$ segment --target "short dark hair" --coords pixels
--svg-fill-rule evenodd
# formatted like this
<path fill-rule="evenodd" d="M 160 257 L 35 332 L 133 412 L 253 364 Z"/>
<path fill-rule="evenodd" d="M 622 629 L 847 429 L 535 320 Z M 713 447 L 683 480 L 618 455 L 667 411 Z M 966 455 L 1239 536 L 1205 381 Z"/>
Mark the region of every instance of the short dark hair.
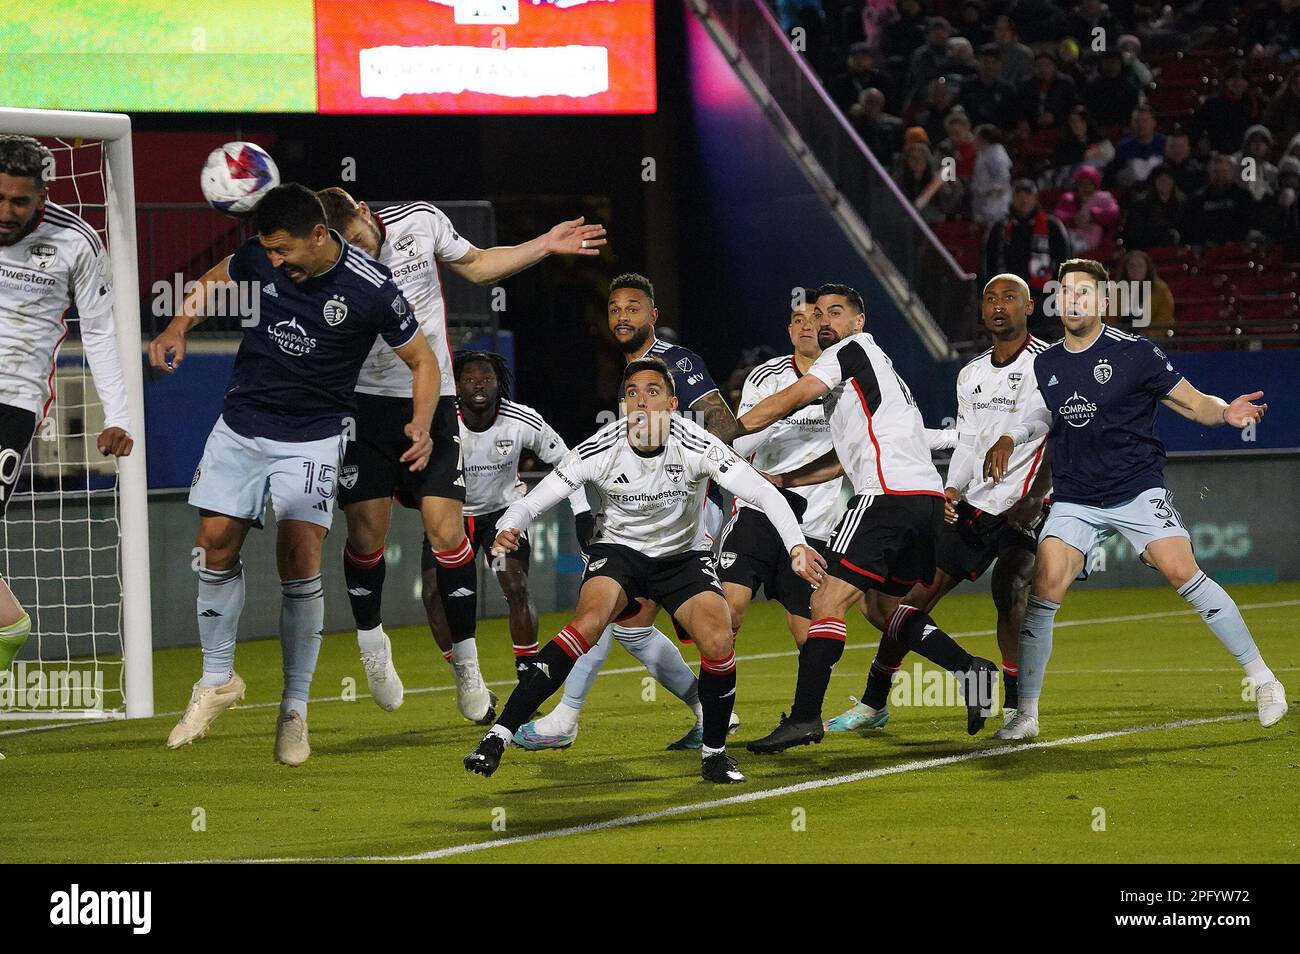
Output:
<path fill-rule="evenodd" d="M 620 397 L 625 393 L 628 380 L 635 374 L 646 371 L 650 371 L 658 373 L 664 381 L 667 390 L 670 396 L 675 396 L 675 382 L 667 365 L 663 360 L 656 357 L 645 356 L 628 362 L 624 370 L 620 390 Z M 623 287 L 638 287 L 636 286 L 619 286 Z"/>
<path fill-rule="evenodd" d="M 829 295 L 843 296 L 859 313 L 865 313 L 864 301 L 858 291 L 848 285 L 835 283 L 828 283 L 817 289 L 818 298 Z"/>
<path fill-rule="evenodd" d="M 54 167 L 53 155 L 49 148 L 34 138 L 20 135 L 0 135 L 0 173 L 19 178 L 33 178 L 40 189 L 48 188 L 49 183 L 45 176 L 47 171 L 52 172 Z"/>
<path fill-rule="evenodd" d="M 295 237 L 307 237 L 317 225 L 327 226 L 326 214 L 321 202 L 311 190 L 297 183 L 287 183 L 271 190 L 259 201 L 252 214 L 256 232 L 262 235 L 269 235 L 282 229 Z"/>
<path fill-rule="evenodd" d="M 314 193 L 324 209 L 328 226 L 338 231 L 342 232 L 349 226 L 359 213 L 358 202 L 345 190 L 339 187 L 329 187 L 318 191 Z"/>
<path fill-rule="evenodd" d="M 1065 276 L 1070 273 L 1077 272 L 1086 274 L 1092 277 L 1100 284 L 1110 280 L 1107 270 L 1103 264 L 1094 260 L 1082 258 L 1073 258 L 1062 262 L 1058 268 L 1057 281 L 1062 283 Z"/>
<path fill-rule="evenodd" d="M 1041 50 L 1033 56 L 1035 61 L 1042 59 L 1046 59 L 1050 61 L 1055 65 L 1057 61 L 1056 57 L 1050 52 L 1046 50 Z"/>
<path fill-rule="evenodd" d="M 491 367 L 497 379 L 498 385 L 497 404 L 509 399 L 513 381 L 512 375 L 504 357 L 498 353 L 478 350 L 473 351 L 457 352 L 453 360 L 453 377 L 458 382 L 463 371 L 472 363 L 486 363 Z"/>
<path fill-rule="evenodd" d="M 610 284 L 610 297 L 617 290 L 627 288 L 638 290 L 644 292 L 653 306 L 654 298 L 653 286 L 649 279 L 642 275 L 635 273 L 624 273 L 615 277 Z"/>
<path fill-rule="evenodd" d="M 803 298 L 804 304 L 814 304 L 821 293 L 820 286 L 802 286 L 801 290 Z M 792 315 L 797 309 L 792 305 L 790 312 Z"/>
<path fill-rule="evenodd" d="M 1002 57 L 1002 52 L 1000 47 L 995 43 L 990 42 L 982 44 L 978 52 L 979 57 L 1000 60 Z"/>

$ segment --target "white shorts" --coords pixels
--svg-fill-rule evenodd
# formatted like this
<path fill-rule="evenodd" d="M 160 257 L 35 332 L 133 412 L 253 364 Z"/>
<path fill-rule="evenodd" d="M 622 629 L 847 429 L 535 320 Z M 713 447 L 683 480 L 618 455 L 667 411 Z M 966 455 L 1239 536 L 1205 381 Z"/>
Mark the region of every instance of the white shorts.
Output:
<path fill-rule="evenodd" d="M 188 503 L 196 508 L 251 521 L 260 529 L 269 495 L 277 521 L 299 520 L 330 528 L 336 492 L 336 480 L 344 448 L 343 435 L 310 442 L 294 443 L 242 436 L 230 429 L 220 417 L 205 444 L 203 455 L 193 479 Z"/>
<path fill-rule="evenodd" d="M 1152 541 L 1168 537 L 1190 538 L 1180 515 L 1173 505 L 1172 496 L 1166 488 L 1157 487 L 1143 492 L 1124 504 L 1103 508 L 1068 502 L 1054 501 L 1039 535 L 1039 541 L 1055 536 L 1087 556 L 1093 550 L 1116 532 L 1120 532 L 1140 556 Z"/>

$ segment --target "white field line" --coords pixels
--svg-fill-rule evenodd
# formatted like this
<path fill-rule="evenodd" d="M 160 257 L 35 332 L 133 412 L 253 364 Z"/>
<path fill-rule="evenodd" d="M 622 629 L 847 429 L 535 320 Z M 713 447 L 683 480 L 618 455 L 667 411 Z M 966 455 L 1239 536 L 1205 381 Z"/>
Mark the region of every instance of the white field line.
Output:
<path fill-rule="evenodd" d="M 764 789 L 688 805 L 673 806 L 662 810 L 486 841 L 473 842 L 414 854 L 382 856 L 288 857 L 253 859 L 213 859 L 197 863 L 315 863 L 431 861 L 465 854 L 621 828 L 736 805 L 746 804 L 850 784 L 887 776 L 939 768 L 980 759 L 993 758 L 1035 750 L 1056 748 L 1151 732 L 1246 720 L 1255 717 L 1250 712 L 1223 716 L 1152 724 L 1045 741 L 970 751 L 954 755 L 918 760 L 774 788 Z"/>
<path fill-rule="evenodd" d="M 1200 614 L 1189 609 L 1055 622 L 1054 629 L 1093 625 L 1105 625 Z M 123 724 L 120 718 L 60 723 L 0 730 L 1 737 L 56 730 L 90 725 Z M 1052 670 L 1061 673 L 1184 672 L 1234 672 L 1236 669 L 1160 669 L 1107 670 Z M 737 656 L 737 662 L 756 661 L 798 656 L 797 651 L 782 651 Z M 1239 604 L 1239 610 L 1253 610 L 1300 605 L 1300 599 L 1249 604 Z M 597 675 L 606 676 L 645 673 L 644 666 L 636 666 L 601 670 Z M 453 691 L 457 687 L 449 685 L 405 689 L 405 695 Z M 358 693 L 353 700 L 344 700 L 342 695 L 311 699 L 309 704 L 352 701 L 370 698 L 369 693 Z M 950 634 L 954 639 L 996 635 L 996 629 L 987 629 L 954 633 Z M 279 702 L 240 704 L 235 711 L 278 708 Z M 846 646 L 846 651 L 873 649 L 880 645 L 878 641 L 867 643 L 855 643 Z M 150 718 L 157 719 L 180 717 L 184 709 L 156 714 Z M 516 679 L 485 681 L 486 686 L 514 686 Z"/>

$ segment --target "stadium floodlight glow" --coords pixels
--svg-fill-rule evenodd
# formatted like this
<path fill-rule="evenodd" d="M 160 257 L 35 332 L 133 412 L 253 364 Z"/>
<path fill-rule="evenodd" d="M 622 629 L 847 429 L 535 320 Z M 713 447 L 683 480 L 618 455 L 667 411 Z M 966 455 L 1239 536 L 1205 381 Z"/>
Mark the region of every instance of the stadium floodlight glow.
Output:
<path fill-rule="evenodd" d="M 68 598 L 70 578 L 61 579 L 62 606 L 37 599 L 28 607 L 34 620 L 33 641 L 43 636 L 35 627 L 61 614 L 65 621 L 89 609 L 90 633 L 62 633 L 66 659 L 53 661 L 67 672 L 79 664 L 72 651 L 89 637 L 90 656 L 96 673 L 114 665 L 99 658 L 100 619 L 115 615 L 122 657 L 120 705 L 0 709 L 0 719 L 42 719 L 144 718 L 153 716 L 152 643 L 147 506 L 147 476 L 133 166 L 130 117 L 122 114 L 71 111 L 0 108 L 0 134 L 19 134 L 57 141 L 55 182 L 59 182 L 59 161 L 67 154 L 77 202 L 64 204 L 85 217 L 82 209 L 102 212 L 114 294 L 115 335 L 126 389 L 133 449 L 129 456 L 116 459 L 114 486 L 106 491 L 90 490 L 89 475 L 107 468 L 101 461 L 91 461 L 92 436 L 57 433 L 56 453 L 62 456 L 63 447 L 85 446 L 84 460 L 75 461 L 87 477 L 87 490 L 38 492 L 34 482 L 31 489 L 33 586 L 40 590 L 42 561 L 54 554 L 63 565 L 86 559 L 87 576 L 74 578 L 73 598 Z M 115 604 L 96 595 L 95 551 L 110 550 L 116 557 L 116 576 L 120 583 L 120 601 Z M 97 170 L 76 172 L 78 150 L 103 147 Z M 112 546 L 97 546 L 91 535 L 107 531 L 94 524 L 117 524 Z M 110 498 L 111 520 L 94 520 L 92 510 L 106 493 Z M 86 378 L 83 358 L 80 385 L 86 396 L 84 410 L 90 411 L 96 395 Z M 57 506 L 58 520 L 35 520 L 38 504 L 42 511 Z M 89 607 L 77 603 L 83 590 L 92 595 Z M 33 443 L 33 454 L 41 442 L 42 427 Z M 52 407 L 44 423 L 59 418 Z M 56 535 L 58 550 L 52 552 L 50 537 Z M 86 517 L 79 516 L 84 497 Z M 51 665 L 42 652 L 41 665 Z M 85 544 L 79 539 L 85 524 Z"/>

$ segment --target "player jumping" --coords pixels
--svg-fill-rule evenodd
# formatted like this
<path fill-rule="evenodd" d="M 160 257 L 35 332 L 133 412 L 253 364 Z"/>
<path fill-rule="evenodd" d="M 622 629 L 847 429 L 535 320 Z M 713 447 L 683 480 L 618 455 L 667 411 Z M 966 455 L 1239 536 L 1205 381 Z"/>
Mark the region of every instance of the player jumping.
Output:
<path fill-rule="evenodd" d="M 1032 308 L 1028 285 L 1017 276 L 1005 272 L 986 283 L 981 306 L 983 323 L 993 337 L 994 346 L 967 364 L 957 378 L 956 446 L 947 474 L 945 521 L 937 543 L 935 579 L 932 585 L 916 584 L 903 602 L 929 614 L 941 599 L 964 580 L 976 580 L 996 562 L 991 581 L 992 597 L 997 610 L 997 641 L 1002 655 L 1004 720 L 1014 717 L 1017 701 L 1017 643 L 1033 572 L 1037 541 L 1033 531 L 1041 516 L 1052 473 L 1044 455 L 1045 437 L 1018 448 L 1001 483 L 978 475 L 987 449 L 1012 426 L 1022 423 L 1038 404 L 1031 391 L 1033 360 L 1048 346 L 1026 333 L 1027 315 Z M 893 678 L 907 651 L 897 640 L 881 640 L 860 703 L 826 723 L 827 732 L 860 731 L 882 727 L 888 717 L 887 700 Z"/>
<path fill-rule="evenodd" d="M 412 375 L 383 340 L 377 340 L 358 377 L 355 440 L 349 443 L 340 479 L 340 501 L 346 515 L 348 534 L 344 555 L 345 580 L 356 625 L 358 644 L 371 695 L 379 706 L 390 711 L 402 704 L 403 687 L 392 662 L 391 644 L 381 625 L 381 608 L 385 569 L 384 547 L 390 524 L 393 496 L 419 510 L 437 567 L 436 585 L 453 641 L 450 661 L 457 683 L 459 709 L 465 718 L 484 724 L 494 717 L 495 698 L 483 683 L 476 650 L 477 586 L 474 551 L 463 524 L 464 483 L 456 411 L 456 391 L 446 327 L 446 308 L 437 265 L 440 261 L 471 283 L 486 284 L 504 279 L 554 254 L 599 255 L 606 229 L 579 219 L 560 223 L 546 233 L 518 246 L 479 249 L 457 232 L 443 212 L 427 202 L 416 202 L 376 211 L 336 187 L 318 192 L 332 228 L 391 270 L 393 279 L 410 303 L 439 361 L 440 391 L 432 437 L 434 445 L 428 468 L 413 473 L 400 462 L 409 445 L 400 424 L 411 416 Z"/>
<path fill-rule="evenodd" d="M 457 354 L 454 365 L 460 411 L 460 438 L 466 487 L 465 532 L 476 552 L 488 556 L 496 536 L 496 525 L 508 506 L 525 496 L 525 486 L 517 474 L 520 455 L 529 450 L 546 464 L 557 465 L 570 449 L 535 409 L 510 399 L 510 373 L 501 354 L 478 351 Z M 519 675 L 527 671 L 527 661 L 538 653 L 538 619 L 528 586 L 530 548 L 526 532 L 520 536 L 518 549 L 492 564 L 509 608 L 509 624 Z M 431 630 L 444 656 L 449 658 L 454 648 L 442 609 L 435 577 L 439 570 L 426 537 L 422 548 L 422 596 Z M 594 532 L 594 521 L 584 489 L 569 495 L 579 543 L 584 551 Z"/>
<path fill-rule="evenodd" d="M 1102 316 L 1110 312 L 1106 267 L 1092 260 L 1072 259 L 1060 264 L 1058 302 L 1066 336 L 1034 359 L 1032 383 L 1039 398 L 1037 418 L 1011 429 L 986 455 L 985 475 L 1004 480 L 1014 448 L 1050 432 L 1054 487 L 1052 508 L 1039 535 L 1037 563 L 1019 642 L 1019 705 L 1017 715 L 994 735 L 1005 740 L 1033 739 L 1039 733 L 1039 700 L 1052 645 L 1054 618 L 1070 585 L 1084 569 L 1088 553 L 1118 531 L 1145 563 L 1158 569 L 1204 620 L 1244 670 L 1253 687 L 1261 726 L 1279 723 L 1288 708 L 1283 686 L 1265 663 L 1234 600 L 1197 565 L 1188 534 L 1163 479 L 1164 450 L 1154 427 L 1159 403 L 1207 428 L 1227 424 L 1242 429 L 1261 421 L 1268 405 L 1253 403 L 1263 392 L 1244 394 L 1230 403 L 1195 389 L 1152 342 L 1105 325 Z"/>
<path fill-rule="evenodd" d="M 26 136 L 0 135 L 0 519 L 4 515 L 19 482 L 25 457 L 36 431 L 54 401 L 51 386 L 58 350 L 67 333 L 65 318 L 70 307 L 76 308 L 85 356 L 105 414 L 105 426 L 95 442 L 100 454 L 127 457 L 133 448 L 125 385 L 116 343 L 109 259 L 97 234 L 81 217 L 48 199 L 48 175 L 55 165 L 51 151 L 37 140 Z M 8 670 L 30 634 L 32 620 L 4 581 L 0 578 L 0 673 Z"/>
<path fill-rule="evenodd" d="M 226 282 L 251 283 L 260 312 L 245 328 L 221 414 L 206 443 L 188 500 L 201 513 L 197 544 L 205 558 L 199 573 L 198 618 L 204 671 L 167 743 L 174 750 L 203 736 L 219 713 L 242 699 L 246 685 L 233 668 L 238 619 L 244 603 L 245 584 L 239 554 L 250 527 L 261 527 L 268 495 L 277 517 L 277 562 L 283 597 L 280 634 L 285 678 L 274 755 L 282 764 L 299 765 L 308 758 L 307 699 L 321 640 L 325 606 L 320 571 L 321 544 L 330 525 L 347 420 L 356 414 L 353 392 L 362 365 L 379 335 L 411 370 L 413 394 L 400 462 L 414 474 L 426 468 L 432 446 L 429 431 L 438 397 L 438 363 L 418 323 L 387 270 L 328 228 L 321 202 L 306 188 L 292 183 L 269 191 L 252 214 L 257 235 L 204 275 L 179 314 L 150 345 L 150 362 L 156 368 L 173 372 L 185 358 L 185 335 L 206 316 L 209 291 Z"/>
<path fill-rule="evenodd" d="M 764 510 L 777 528 L 796 573 L 815 586 L 822 580 L 823 559 L 807 545 L 793 512 L 779 492 L 705 429 L 672 413 L 677 408 L 673 380 L 665 364 L 657 358 L 641 358 L 626 365 L 622 390 L 626 414 L 577 447 L 525 498 L 512 506 L 499 521 L 495 552 L 512 552 L 531 521 L 587 483 L 596 488 L 604 504 L 602 528 L 589 548 L 589 559 L 573 620 L 534 659 L 503 709 L 501 718 L 464 762 L 467 770 L 491 776 L 515 733 L 532 711 L 560 687 L 576 660 L 591 649 L 588 636 L 601 631 L 639 597 L 664 606 L 691 634 L 701 656 L 699 695 L 703 710 L 702 778 L 713 783 L 733 784 L 746 781 L 724 749 L 736 687 L 736 660 L 728 610 L 703 533 L 702 510 L 710 479 Z"/>

